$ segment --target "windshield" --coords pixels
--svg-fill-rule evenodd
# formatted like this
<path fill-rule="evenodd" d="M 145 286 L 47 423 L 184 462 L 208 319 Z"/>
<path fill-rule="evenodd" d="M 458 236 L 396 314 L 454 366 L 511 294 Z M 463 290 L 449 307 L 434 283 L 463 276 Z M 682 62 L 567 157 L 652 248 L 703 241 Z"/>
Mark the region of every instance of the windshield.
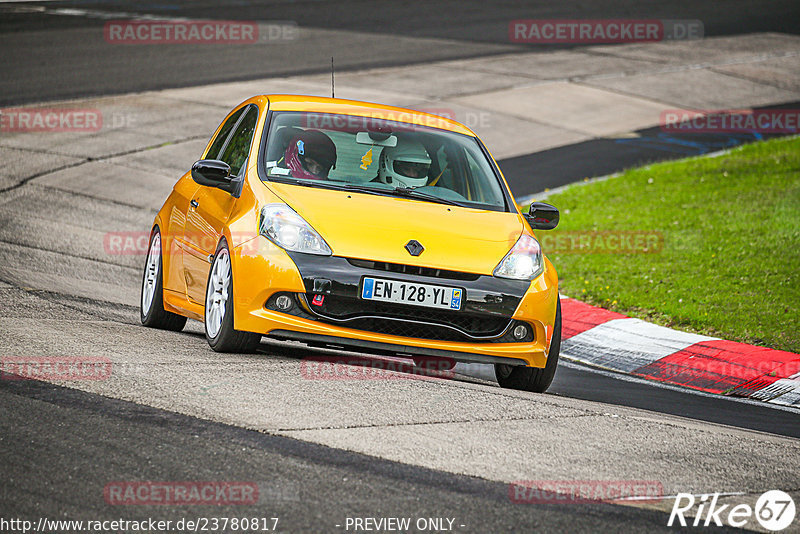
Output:
<path fill-rule="evenodd" d="M 274 112 L 271 117 L 264 164 L 267 180 L 319 187 L 344 188 L 372 194 L 400 195 L 424 201 L 461 205 L 469 207 L 505 211 L 506 204 L 500 182 L 477 140 L 473 137 L 433 128 L 369 117 L 299 112 Z"/>

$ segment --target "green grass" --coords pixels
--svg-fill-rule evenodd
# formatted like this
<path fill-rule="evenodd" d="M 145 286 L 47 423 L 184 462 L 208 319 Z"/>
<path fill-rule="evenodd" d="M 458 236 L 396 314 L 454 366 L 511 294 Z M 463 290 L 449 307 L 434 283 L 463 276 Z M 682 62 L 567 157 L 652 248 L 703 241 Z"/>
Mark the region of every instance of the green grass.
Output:
<path fill-rule="evenodd" d="M 575 185 L 545 199 L 561 210 L 561 223 L 550 240 L 561 232 L 637 230 L 663 234 L 663 247 L 660 252 L 629 254 L 548 252 L 544 232 L 536 232 L 543 241 L 544 250 L 559 272 L 561 293 L 584 301 L 673 328 L 800 353 L 800 185 L 800 138 L 785 138 L 746 145 L 721 156 L 695 158 L 634 169 L 608 180 Z"/>

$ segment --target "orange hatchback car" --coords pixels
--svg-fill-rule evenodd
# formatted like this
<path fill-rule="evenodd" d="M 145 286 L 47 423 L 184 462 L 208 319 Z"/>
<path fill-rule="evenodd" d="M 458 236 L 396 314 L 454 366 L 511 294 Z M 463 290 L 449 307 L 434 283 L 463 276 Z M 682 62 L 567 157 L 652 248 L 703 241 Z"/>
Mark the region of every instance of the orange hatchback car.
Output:
<path fill-rule="evenodd" d="M 204 322 L 208 343 L 216 351 L 253 351 L 263 336 L 415 358 L 492 363 L 501 386 L 534 391 L 546 391 L 557 368 L 561 334 L 557 273 L 543 253 L 533 231 L 555 228 L 559 211 L 547 204 L 535 203 L 523 214 L 492 156 L 473 132 L 455 121 L 422 112 L 362 102 L 302 96 L 266 95 L 244 101 L 225 118 L 190 171 L 180 178 L 153 222 L 141 293 L 141 321 L 146 326 L 179 330 L 189 317 Z"/>

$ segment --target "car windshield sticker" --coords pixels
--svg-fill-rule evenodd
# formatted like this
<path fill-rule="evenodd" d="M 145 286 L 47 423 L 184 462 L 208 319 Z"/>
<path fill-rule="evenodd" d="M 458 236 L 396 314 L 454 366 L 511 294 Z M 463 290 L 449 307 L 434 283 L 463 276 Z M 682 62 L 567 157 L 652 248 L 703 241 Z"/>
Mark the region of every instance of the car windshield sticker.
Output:
<path fill-rule="evenodd" d="M 369 166 L 371 166 L 373 160 L 372 155 L 373 152 L 371 147 L 364 155 L 361 159 L 362 164 L 361 164 L 360 168 L 363 170 L 367 170 Z"/>

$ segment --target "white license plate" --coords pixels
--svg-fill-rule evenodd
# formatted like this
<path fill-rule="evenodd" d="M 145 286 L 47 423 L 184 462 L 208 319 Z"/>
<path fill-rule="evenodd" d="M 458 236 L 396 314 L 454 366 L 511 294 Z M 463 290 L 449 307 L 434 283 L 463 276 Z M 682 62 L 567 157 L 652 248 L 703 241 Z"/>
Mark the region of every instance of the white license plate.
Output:
<path fill-rule="evenodd" d="M 455 310 L 461 309 L 464 291 L 458 288 L 439 286 L 403 281 L 380 279 L 365 277 L 362 286 L 361 295 L 362 299 L 415 305 L 436 308 Z"/>

